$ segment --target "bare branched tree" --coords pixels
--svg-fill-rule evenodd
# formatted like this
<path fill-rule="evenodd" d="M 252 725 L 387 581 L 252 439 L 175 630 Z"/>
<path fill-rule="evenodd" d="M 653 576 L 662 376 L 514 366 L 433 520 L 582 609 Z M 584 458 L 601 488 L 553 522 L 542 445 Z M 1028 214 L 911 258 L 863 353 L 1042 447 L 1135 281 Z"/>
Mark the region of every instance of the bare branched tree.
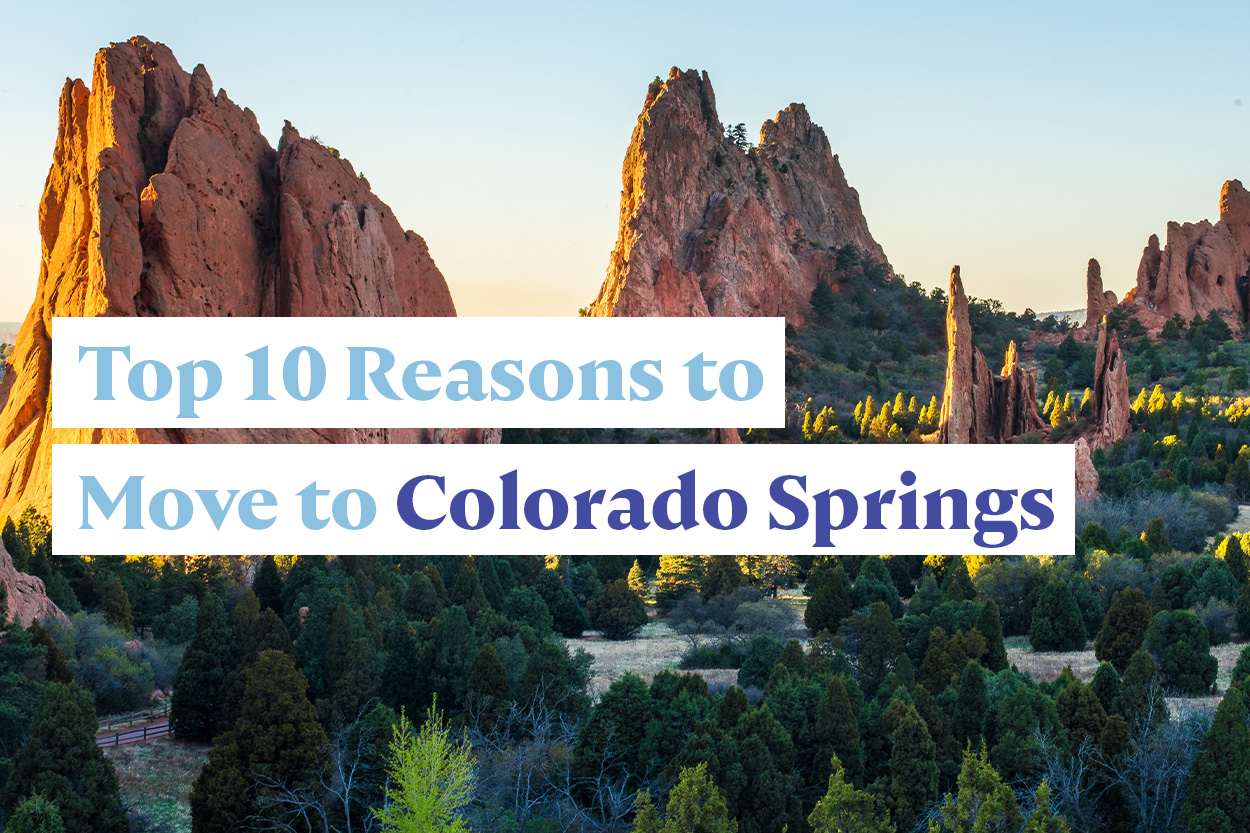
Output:
<path fill-rule="evenodd" d="M 1041 749 L 1041 777 L 1049 784 L 1056 809 L 1066 817 L 1072 829 L 1078 833 L 1094 833 L 1101 829 L 1103 820 L 1099 802 L 1108 785 L 1101 779 L 1100 757 L 1091 740 L 1087 737 L 1073 753 L 1065 749 L 1048 732 L 1038 731 L 1036 737 Z"/>

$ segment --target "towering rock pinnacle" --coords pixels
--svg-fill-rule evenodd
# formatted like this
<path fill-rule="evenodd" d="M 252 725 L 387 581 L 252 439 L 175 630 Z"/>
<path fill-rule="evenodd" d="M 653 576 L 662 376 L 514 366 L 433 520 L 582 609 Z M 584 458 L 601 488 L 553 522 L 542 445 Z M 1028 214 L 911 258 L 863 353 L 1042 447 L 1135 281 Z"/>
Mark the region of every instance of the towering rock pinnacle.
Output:
<path fill-rule="evenodd" d="M 1156 330 L 1174 315 L 1179 314 L 1188 321 L 1195 315 L 1207 316 L 1213 310 L 1223 311 L 1245 323 L 1250 309 L 1247 298 L 1250 267 L 1250 196 L 1237 179 L 1224 182 L 1220 200 L 1220 218 L 1214 225 L 1205 220 L 1197 223 L 1168 223 L 1165 246 L 1161 250 L 1159 238 L 1153 234 L 1143 252 L 1131 301 L 1134 312 L 1150 330 Z"/>
<path fill-rule="evenodd" d="M 657 79 L 650 86 L 623 165 L 619 233 L 603 285 L 587 312 L 596 316 L 709 316 L 784 315 L 792 324 L 803 324 L 816 280 L 833 275 L 833 249 L 851 243 L 865 255 L 884 264 L 887 257 L 869 232 L 856 191 L 849 185 L 822 129 L 812 122 L 803 104 L 792 104 L 761 126 L 759 146 L 746 152 L 725 135 L 717 113 L 714 93 L 707 74 L 673 68 L 666 82 Z"/>
<path fill-rule="evenodd" d="M 1085 322 L 1085 327 L 1092 327 L 1115 307 L 1118 301 L 1114 292 L 1110 291 L 1104 291 L 1099 261 L 1091 257 L 1088 262 L 1086 279 L 1087 287 L 1087 312 Z"/>
<path fill-rule="evenodd" d="M 1120 347 L 1118 336 L 1114 329 L 1109 328 L 1106 316 L 1099 320 L 1097 327 L 1094 370 L 1095 374 L 1092 396 L 1093 411 L 1096 431 L 1093 437 L 1093 446 L 1106 448 L 1128 433 L 1132 399 L 1128 383 L 1126 366 Z"/>
<path fill-rule="evenodd" d="M 421 237 L 401 227 L 391 211 L 338 153 L 303 138 L 288 123 L 276 152 L 260 132 L 254 114 L 214 89 L 203 65 L 187 74 L 166 46 L 138 37 L 98 51 L 90 89 L 80 80 L 66 81 L 60 98 L 58 134 L 38 216 L 43 255 L 35 299 L 20 332 L 0 389 L 0 516 L 27 506 L 49 512 L 52 443 L 279 442 L 366 442 L 475 441 L 497 438 L 499 432 L 373 429 L 299 430 L 189 430 L 111 429 L 53 430 L 48 423 L 51 321 L 54 316 L 340 316 L 363 315 L 450 316 L 456 312 L 447 286 Z"/>
<path fill-rule="evenodd" d="M 948 349 L 946 378 L 937 441 L 950 444 L 997 443 L 1046 427 L 1037 411 L 1035 371 L 1021 367 L 1015 342 L 1009 345 L 1001 375 L 992 374 L 984 357 L 973 345 L 969 319 L 968 301 L 962 283 L 958 266 L 954 266 L 951 273 L 948 297 L 947 324 Z"/>

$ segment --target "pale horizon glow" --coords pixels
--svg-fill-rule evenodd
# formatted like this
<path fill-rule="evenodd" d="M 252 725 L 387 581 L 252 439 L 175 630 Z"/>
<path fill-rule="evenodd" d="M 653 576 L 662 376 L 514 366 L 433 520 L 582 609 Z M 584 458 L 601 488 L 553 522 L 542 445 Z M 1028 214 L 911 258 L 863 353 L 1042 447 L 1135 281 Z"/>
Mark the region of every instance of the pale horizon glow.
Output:
<path fill-rule="evenodd" d="M 649 82 L 673 65 L 709 71 L 722 122 L 757 126 L 793 101 L 803 102 L 828 135 L 876 237 L 897 271 L 927 287 L 942 286 L 957 262 L 970 295 L 1000 299 L 1008 309 L 1065 310 L 1085 307 L 1085 261 L 1099 258 L 1105 287 L 1124 297 L 1150 234 L 1165 237 L 1167 221 L 1216 220 L 1220 187 L 1226 179 L 1250 177 L 1250 69 L 1230 36 L 1250 24 L 1250 6 L 1216 2 L 1178 15 L 1174 5 L 1111 6 L 1059 3 L 1033 8 L 970 3 L 941 8 L 928 4 L 797 3 L 765 15 L 756 4 L 481 4 L 305 3 L 293 14 L 279 7 L 226 1 L 196 12 L 153 2 L 121 4 L 5 4 L 12 40 L 0 55 L 3 167 L 0 171 L 0 321 L 23 320 L 34 296 L 40 253 L 36 214 L 55 139 L 58 96 L 66 75 L 88 79 L 96 49 L 139 33 L 168 44 L 187 71 L 203 62 L 216 86 L 256 113 L 263 133 L 275 144 L 284 119 L 341 150 L 401 221 L 425 238 L 462 315 L 576 315 L 598 292 L 617 233 L 621 164 Z"/>

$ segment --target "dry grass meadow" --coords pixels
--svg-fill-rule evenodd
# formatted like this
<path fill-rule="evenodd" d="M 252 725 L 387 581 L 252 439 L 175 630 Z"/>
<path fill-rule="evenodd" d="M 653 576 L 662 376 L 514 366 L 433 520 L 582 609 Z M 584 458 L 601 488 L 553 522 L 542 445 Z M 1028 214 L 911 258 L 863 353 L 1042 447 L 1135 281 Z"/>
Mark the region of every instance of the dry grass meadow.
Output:
<path fill-rule="evenodd" d="M 104 749 L 115 766 L 119 781 L 122 801 L 130 819 L 132 833 L 189 833 L 191 826 L 189 795 L 192 783 L 207 759 L 208 747 L 176 741 L 168 736 L 151 741 Z"/>

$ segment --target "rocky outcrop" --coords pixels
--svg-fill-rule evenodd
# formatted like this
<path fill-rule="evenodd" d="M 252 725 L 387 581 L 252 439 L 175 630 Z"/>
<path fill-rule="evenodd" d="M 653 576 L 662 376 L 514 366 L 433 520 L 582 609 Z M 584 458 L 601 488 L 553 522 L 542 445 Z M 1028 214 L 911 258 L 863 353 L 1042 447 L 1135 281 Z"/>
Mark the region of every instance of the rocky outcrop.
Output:
<path fill-rule="evenodd" d="M 1099 493 L 1099 475 L 1092 461 L 1090 445 L 1084 437 L 1079 437 L 1075 443 L 1075 495 L 1078 500 L 1089 500 L 1097 497 Z"/>
<path fill-rule="evenodd" d="M 1118 301 L 1114 292 L 1108 290 L 1104 291 L 1099 262 L 1092 257 L 1088 262 L 1086 282 L 1087 286 L 1087 312 L 1085 322 L 1085 327 L 1092 327 L 1115 307 Z"/>
<path fill-rule="evenodd" d="M 1132 401 L 1127 376 L 1127 368 L 1116 331 L 1109 327 L 1105 316 L 1098 321 L 1095 350 L 1094 381 L 1091 391 L 1095 431 L 1092 438 L 1094 448 L 1106 448 L 1128 433 Z"/>
<path fill-rule="evenodd" d="M 951 272 L 947 316 L 947 371 L 937 441 L 943 443 L 1000 443 L 1046 427 L 1037 410 L 1035 371 L 1021 367 L 1015 342 L 1010 343 L 1001 373 L 993 375 L 982 353 L 973 346 L 967 298 L 960 277 L 959 266 L 954 266 Z"/>
<path fill-rule="evenodd" d="M 455 316 L 450 293 L 421 236 L 404 229 L 348 161 L 287 125 L 276 151 L 260 132 L 254 114 L 214 88 L 203 65 L 187 74 L 166 46 L 139 37 L 102 49 L 96 57 L 90 89 L 82 80 L 66 81 L 60 100 L 58 136 L 38 215 L 43 257 L 35 300 L 20 331 L 0 388 L 0 516 L 28 506 L 48 512 L 50 456 L 52 443 L 285 442 L 410 442 L 498 440 L 498 431 L 435 431 L 407 429 L 263 430 L 51 429 L 48 422 L 51 323 L 53 316 L 350 316 L 354 315 Z"/>
<path fill-rule="evenodd" d="M 43 581 L 39 578 L 18 571 L 15 566 L 9 553 L 0 545 L 0 610 L 11 621 L 16 621 L 24 627 L 29 626 L 32 621 L 51 618 L 65 620 L 65 614 L 48 598 Z"/>
<path fill-rule="evenodd" d="M 713 443 L 718 444 L 743 444 L 740 435 L 736 428 L 717 428 L 713 430 Z"/>
<path fill-rule="evenodd" d="M 587 312 L 596 316 L 785 316 L 791 324 L 804 323 L 816 281 L 833 277 L 835 260 L 833 250 L 849 243 L 890 271 L 883 251 L 869 232 L 856 191 L 849 185 L 822 129 L 812 122 L 803 104 L 792 104 L 761 127 L 759 147 L 745 150 L 724 134 L 708 74 L 672 69 L 666 82 L 657 78 L 650 86 L 623 165 L 619 233 L 603 285 Z"/>
<path fill-rule="evenodd" d="M 1149 329 L 1156 330 L 1177 313 L 1187 321 L 1195 315 L 1207 316 L 1213 310 L 1225 312 L 1243 322 L 1248 319 L 1247 288 L 1250 282 L 1250 197 L 1238 179 L 1224 182 L 1221 194 L 1219 220 L 1214 224 L 1205 220 L 1198 223 L 1168 223 L 1164 248 L 1160 249 L 1159 237 L 1152 235 L 1143 253 L 1131 302 L 1133 311 Z"/>

